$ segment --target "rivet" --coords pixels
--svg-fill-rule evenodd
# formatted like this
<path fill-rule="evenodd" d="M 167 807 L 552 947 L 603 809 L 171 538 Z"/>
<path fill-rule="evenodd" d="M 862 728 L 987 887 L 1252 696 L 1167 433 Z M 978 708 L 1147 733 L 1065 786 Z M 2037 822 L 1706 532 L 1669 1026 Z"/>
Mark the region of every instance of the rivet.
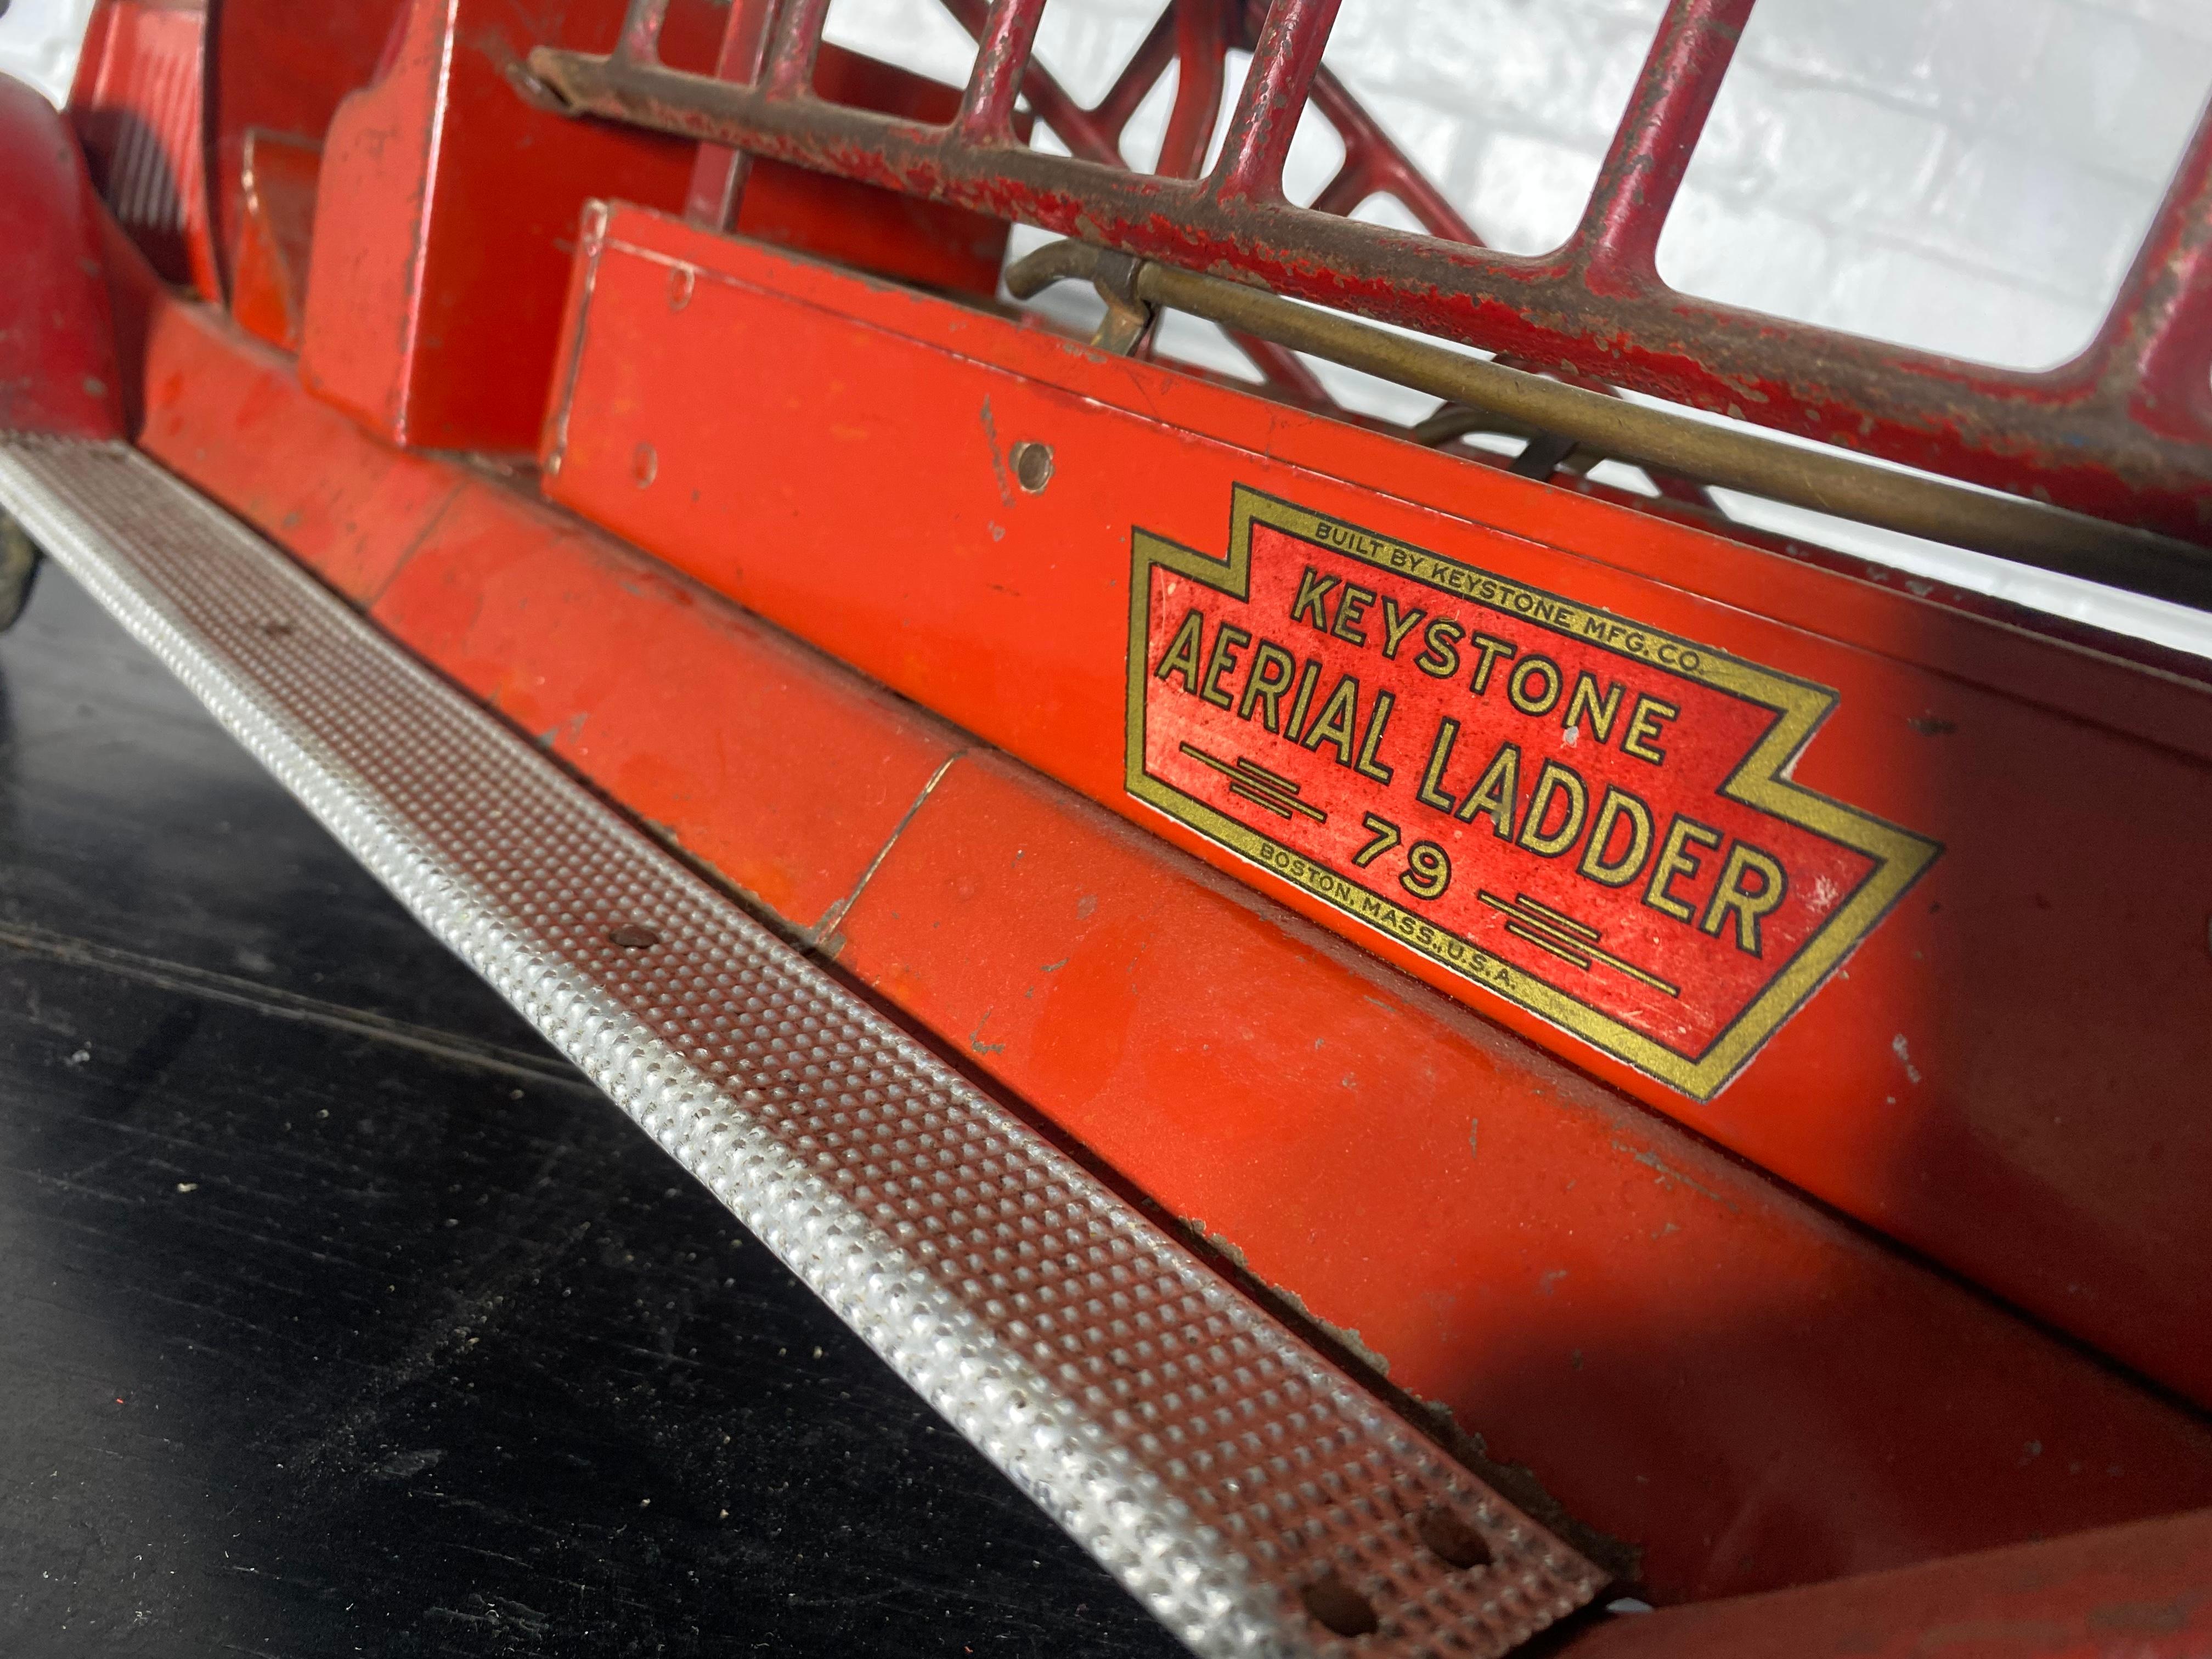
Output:
<path fill-rule="evenodd" d="M 685 308 L 692 298 L 696 284 L 696 272 L 687 265 L 677 265 L 670 270 L 667 285 L 669 306 L 672 311 L 679 312 Z"/>
<path fill-rule="evenodd" d="M 1351 1638 L 1376 1633 L 1380 1625 L 1373 1604 L 1331 1567 L 1321 1577 L 1303 1586 L 1298 1594 L 1307 1610 L 1316 1620 L 1337 1636 Z"/>
<path fill-rule="evenodd" d="M 1493 1558 L 1486 1542 L 1473 1527 L 1450 1510 L 1438 1505 L 1426 1509 L 1416 1522 L 1416 1533 L 1424 1547 L 1455 1570 L 1464 1570 L 1490 1565 Z"/>
<path fill-rule="evenodd" d="M 636 485 L 641 489 L 652 485 L 657 475 L 658 465 L 657 452 L 653 445 L 647 441 L 641 441 L 635 447 L 633 455 L 633 472 Z"/>
<path fill-rule="evenodd" d="M 1054 452 L 1048 445 L 1033 441 L 1024 441 L 1014 445 L 1010 457 L 1016 480 L 1023 490 L 1031 495 L 1041 494 L 1050 482 L 1054 470 Z"/>

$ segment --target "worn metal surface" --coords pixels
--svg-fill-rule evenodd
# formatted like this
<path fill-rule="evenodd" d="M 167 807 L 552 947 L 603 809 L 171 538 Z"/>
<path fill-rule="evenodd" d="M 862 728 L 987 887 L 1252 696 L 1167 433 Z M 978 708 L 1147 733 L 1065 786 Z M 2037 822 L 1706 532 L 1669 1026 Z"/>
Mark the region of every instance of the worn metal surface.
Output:
<path fill-rule="evenodd" d="M 1150 262 L 1138 262 L 1083 242 L 1060 241 L 1034 252 L 1006 271 L 1009 291 L 1027 299 L 1055 280 L 1092 279 L 1105 294 L 1109 270 L 1135 302 L 1179 309 L 1267 341 L 1367 372 L 1569 441 L 1588 442 L 1603 454 L 1686 475 L 1714 484 L 2206 608 L 2212 608 L 2212 551 L 2014 497 L 1988 494 L 1690 419 L 1378 329 L 1230 282 Z M 1549 453 L 1538 477 L 1547 476 L 1563 453 Z"/>
<path fill-rule="evenodd" d="M 752 900 L 819 957 L 834 963 L 1389 1369 L 1389 1381 L 1481 1432 L 1491 1468 L 1527 1504 L 1558 1503 L 1592 1552 L 1633 1551 L 1650 1599 L 1739 1595 L 2212 1501 L 2212 1439 L 2194 1419 L 1554 1060 L 1431 993 L 616 541 L 451 459 L 391 451 L 304 395 L 281 364 L 243 344 L 214 314 L 167 302 L 145 371 L 155 397 L 145 439 L 163 464 L 249 518 L 398 641 Z M 929 560 L 854 564 L 868 538 L 743 537 L 856 592 L 890 592 L 937 634 L 944 612 L 900 581 L 961 572 L 968 534 L 954 526 Z M 1012 506 L 1045 509 L 1094 476 L 1088 441 L 1062 439 L 1042 495 L 1020 487 L 1021 410 L 996 404 Z M 975 599 L 998 604 L 1056 556 L 1013 520 L 1000 558 L 974 569 Z M 1066 694 L 1066 667 L 1009 682 L 1031 704 Z M 1005 512 L 980 421 L 967 453 Z M 691 298 L 726 335 L 712 279 L 697 280 Z M 1389 1249 L 1374 1247 L 1376 1216 L 1400 1218 Z M 831 606 L 779 611 L 816 629 Z M 1455 477 L 1463 467 L 1413 453 L 1419 468 Z M 727 506 L 718 489 L 695 510 L 718 520 Z M 1564 497 L 1500 480 L 1495 494 Z"/>
<path fill-rule="evenodd" d="M 1556 253 L 1528 258 L 1377 227 L 1284 201 L 1280 171 L 1298 113 L 1315 88 L 1333 0 L 1283 0 L 1267 14 L 1219 162 L 1206 180 L 1132 173 L 1095 159 L 1048 155 L 1014 143 L 1006 127 L 1042 0 L 1002 0 L 988 13 L 967 113 L 948 128 L 929 128 L 817 100 L 809 88 L 825 4 L 794 3 L 780 18 L 760 81 L 741 85 L 667 70 L 651 55 L 664 0 L 635 0 L 621 48 L 610 56 L 541 51 L 532 67 L 572 107 L 932 198 L 1489 349 L 2197 542 L 2212 540 L 2212 124 L 2192 142 L 2122 295 L 2096 342 L 2074 362 L 2040 375 L 1994 370 L 1822 329 L 1791 325 L 1673 293 L 1656 276 L 1652 252 L 1753 0 L 1675 0 L 1661 26 L 1579 228 Z M 1322 203 L 1340 207 L 1376 162 L 1366 146 Z"/>
<path fill-rule="evenodd" d="M 2199 1200 L 2212 1140 L 2197 1106 L 2212 1032 L 2194 1013 L 2212 981 L 2194 848 L 2212 786 L 2212 702 L 2200 683 L 1961 615 L 1952 608 L 1537 484 L 927 297 L 896 291 L 643 212 L 616 208 L 582 251 L 583 313 L 545 486 L 558 500 L 993 742 L 1727 1145 L 2198 1399 L 2212 1398 L 2211 1281 L 2171 1264 L 2212 1259 L 2212 1218 Z M 1412 548 L 1481 574 L 1421 606 L 1473 633 L 1500 593 L 1558 616 L 1602 613 L 1835 699 L 1777 778 L 1945 848 L 1941 858 L 1729 1080 L 1717 1048 L 1670 1084 L 1674 1066 L 1579 1019 L 1486 963 L 1523 955 L 1486 915 L 1463 952 L 1351 896 L 1359 872 L 1331 861 L 1330 896 L 1296 871 L 1212 842 L 1131 793 L 1132 542 L 1167 541 L 1233 586 L 1232 507 L 1241 487 L 1331 522 L 1338 550 Z M 1474 645 L 1451 678 L 1468 767 L 1507 742 L 1578 770 L 1559 702 L 1543 718 L 1478 693 Z M 1406 716 L 1376 751 L 1393 777 L 1367 809 L 1402 826 L 1425 820 L 1456 866 L 1489 863 L 1475 830 L 1417 798 L 1434 732 Z M 1054 449 L 1051 487 L 1030 496 L 1000 474 L 1011 445 L 1033 440 Z M 1764 719 L 1729 729 L 1728 763 L 1741 766 L 1796 697 L 1767 692 Z M 1370 631 L 1358 686 L 1400 693 L 1407 666 Z M 1322 654 L 1311 623 L 1276 611 L 1264 636 L 1302 659 Z M 1630 790 L 1698 818 L 1680 766 Z M 784 388 L 772 406 L 729 400 L 710 390 L 741 372 Z M 1623 665 L 1596 686 L 1674 703 L 1644 666 Z M 866 350 L 867 377 L 825 377 L 818 365 Z M 1684 713 L 1678 743 L 1719 742 L 1720 727 Z M 690 272 L 691 301 L 668 312 L 668 271 Z M 1230 642 L 1228 686 L 1256 655 Z M 1728 784 L 1738 800 L 1781 755 Z M 1643 906 L 1635 938 L 1674 924 Z M 634 469 L 641 444 L 658 457 L 649 484 Z M 1274 744 L 1239 692 L 1237 719 Z M 1621 731 L 1577 730 L 1617 754 Z M 1464 802 L 1475 781 L 1449 775 L 1441 787 Z"/>
<path fill-rule="evenodd" d="M 225 168 L 219 191 L 234 310 L 252 330 L 301 354 L 302 378 L 319 394 L 394 443 L 516 453 L 535 447 L 550 377 L 573 232 L 583 201 L 598 194 L 676 208 L 694 186 L 695 149 L 647 132 L 581 126 L 548 112 L 521 62 L 532 46 L 597 41 L 620 21 L 619 0 L 538 0 L 521 7 L 479 0 L 387 1 L 309 25 L 248 0 L 219 15 L 220 75 L 205 142 Z M 1006 232 L 1003 222 L 792 167 L 758 168 L 738 222 L 743 231 L 948 289 L 994 292 Z M 939 114 L 957 100 L 953 91 L 855 55 L 834 52 L 824 64 L 839 94 L 871 107 Z M 684 0 L 671 26 L 671 52 L 703 67 L 725 13 L 705 0 Z M 270 171 L 319 147 L 323 189 L 314 190 L 313 165 Z M 373 79 L 363 59 L 385 45 Z"/>
<path fill-rule="evenodd" d="M 772 161 L 739 167 L 736 153 L 702 147 L 686 204 L 688 214 L 705 223 L 940 290 L 967 293 L 986 301 L 996 296 L 1009 228 L 1000 220 Z M 839 101 L 927 121 L 948 119 L 957 111 L 957 90 L 856 53 L 825 46 L 817 69 L 823 85 Z"/>
<path fill-rule="evenodd" d="M 231 252 L 229 308 L 241 327 L 281 349 L 296 354 L 302 337 L 306 286 L 310 264 L 321 153 L 320 143 L 252 128 L 244 134 L 240 150 L 237 240 Z"/>
<path fill-rule="evenodd" d="M 2212 1646 L 2212 1510 L 1944 1560 L 1908 1571 L 1852 1577 L 1776 1596 L 1718 1602 L 1613 1622 L 1573 1649 L 1587 1659 L 1767 1659 L 1784 1651 L 1796 1659 L 1923 1659 L 1933 1652 L 1967 1653 L 1978 1659 L 2200 1659 Z"/>
<path fill-rule="evenodd" d="M 284 206 L 270 202 L 268 179 L 255 182 L 272 144 L 295 151 L 320 149 L 340 100 L 391 67 L 384 57 L 398 44 L 395 27 L 410 0 L 349 0 L 347 4 L 302 7 L 291 0 L 225 0 L 212 9 L 206 52 L 213 67 L 203 120 L 202 146 L 214 174 L 209 193 L 216 252 L 234 304 L 242 282 L 269 278 L 266 264 L 256 274 L 240 270 L 243 261 L 269 255 L 266 240 L 271 207 L 282 220 Z M 280 155 L 276 190 L 283 191 L 295 174 Z M 307 263 L 301 258 L 289 285 L 303 291 Z M 293 332 L 297 336 L 299 293 L 292 295 Z"/>
<path fill-rule="evenodd" d="M 1195 1652 L 1218 1656 L 1331 1652 L 1345 1636 L 1376 1635 L 1366 1651 L 1502 1653 L 1589 1601 L 1603 1576 L 1435 1449 L 1109 1189 L 380 636 L 275 550 L 129 449 L 23 440 L 0 447 L 0 498 L 425 924 L 505 995 Z M 1458 1562 L 1431 1542 L 1439 1515 L 1477 1538 Z"/>
<path fill-rule="evenodd" d="M 690 149 L 645 133 L 583 130 L 519 97 L 512 78 L 533 42 L 593 40 L 615 15 L 611 0 L 535 0 L 520 8 L 495 0 L 423 0 L 400 11 L 380 77 L 337 99 L 321 156 L 321 182 L 305 301 L 300 373 L 310 388 L 394 443 L 525 452 L 536 443 L 560 320 L 567 243 L 583 199 L 597 191 L 672 207 L 682 201 L 691 167 Z M 338 57 L 323 72 L 342 77 L 349 66 Z"/>
<path fill-rule="evenodd" d="M 11 250 L 0 285 L 0 425 L 91 438 L 119 436 L 123 430 L 120 386 L 96 202 L 83 161 L 65 124 L 40 94 L 20 81 L 0 77 L 0 246 Z"/>

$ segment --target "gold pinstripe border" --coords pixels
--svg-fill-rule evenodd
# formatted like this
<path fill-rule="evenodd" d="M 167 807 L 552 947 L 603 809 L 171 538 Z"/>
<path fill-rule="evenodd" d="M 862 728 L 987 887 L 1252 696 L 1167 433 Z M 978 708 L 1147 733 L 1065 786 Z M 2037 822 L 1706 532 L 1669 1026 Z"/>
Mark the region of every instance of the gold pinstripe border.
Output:
<path fill-rule="evenodd" d="M 1234 489 L 1227 562 L 1133 529 L 1125 781 L 1129 794 L 1466 979 L 1551 1022 L 1637 1069 L 1702 1102 L 1718 1093 L 1942 852 L 1939 843 L 1793 783 L 1784 774 L 1837 703 L 1835 691 L 1339 520 L 1237 484 Z M 1728 797 L 1870 857 L 1875 867 L 1755 999 L 1694 1059 L 1686 1057 L 1510 963 L 1149 775 L 1144 764 L 1152 570 L 1161 568 L 1243 602 L 1249 598 L 1252 527 L 1257 523 L 1537 626 L 1653 665 L 1777 712 L 1779 717 L 1721 787 Z"/>

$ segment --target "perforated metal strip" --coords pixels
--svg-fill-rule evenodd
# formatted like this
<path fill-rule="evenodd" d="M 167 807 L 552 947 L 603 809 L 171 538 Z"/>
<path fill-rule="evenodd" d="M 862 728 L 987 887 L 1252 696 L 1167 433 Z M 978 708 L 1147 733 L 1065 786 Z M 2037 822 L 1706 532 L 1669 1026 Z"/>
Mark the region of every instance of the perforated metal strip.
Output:
<path fill-rule="evenodd" d="M 191 688 L 240 740 L 428 927 L 486 978 L 787 1263 L 909 1382 L 1197 1653 L 1498 1656 L 1591 1598 L 1602 1577 L 1191 1257 L 1174 1239 L 600 804 L 539 753 L 422 668 L 269 545 L 131 450 L 0 435 L 0 503 Z"/>

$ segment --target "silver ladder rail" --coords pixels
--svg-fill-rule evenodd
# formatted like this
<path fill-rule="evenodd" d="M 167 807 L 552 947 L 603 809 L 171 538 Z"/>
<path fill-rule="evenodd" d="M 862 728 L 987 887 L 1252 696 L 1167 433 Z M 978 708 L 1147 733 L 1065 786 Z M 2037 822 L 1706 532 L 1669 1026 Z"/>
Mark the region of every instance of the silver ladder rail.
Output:
<path fill-rule="evenodd" d="M 635 829 L 534 748 L 426 670 L 268 543 L 130 447 L 0 433 L 0 506 L 123 623 L 417 918 L 500 992 L 1193 1651 L 1204 1656 L 1500 1656 L 1595 1597 L 1605 1575 L 1499 1497 L 1107 1186 Z"/>

